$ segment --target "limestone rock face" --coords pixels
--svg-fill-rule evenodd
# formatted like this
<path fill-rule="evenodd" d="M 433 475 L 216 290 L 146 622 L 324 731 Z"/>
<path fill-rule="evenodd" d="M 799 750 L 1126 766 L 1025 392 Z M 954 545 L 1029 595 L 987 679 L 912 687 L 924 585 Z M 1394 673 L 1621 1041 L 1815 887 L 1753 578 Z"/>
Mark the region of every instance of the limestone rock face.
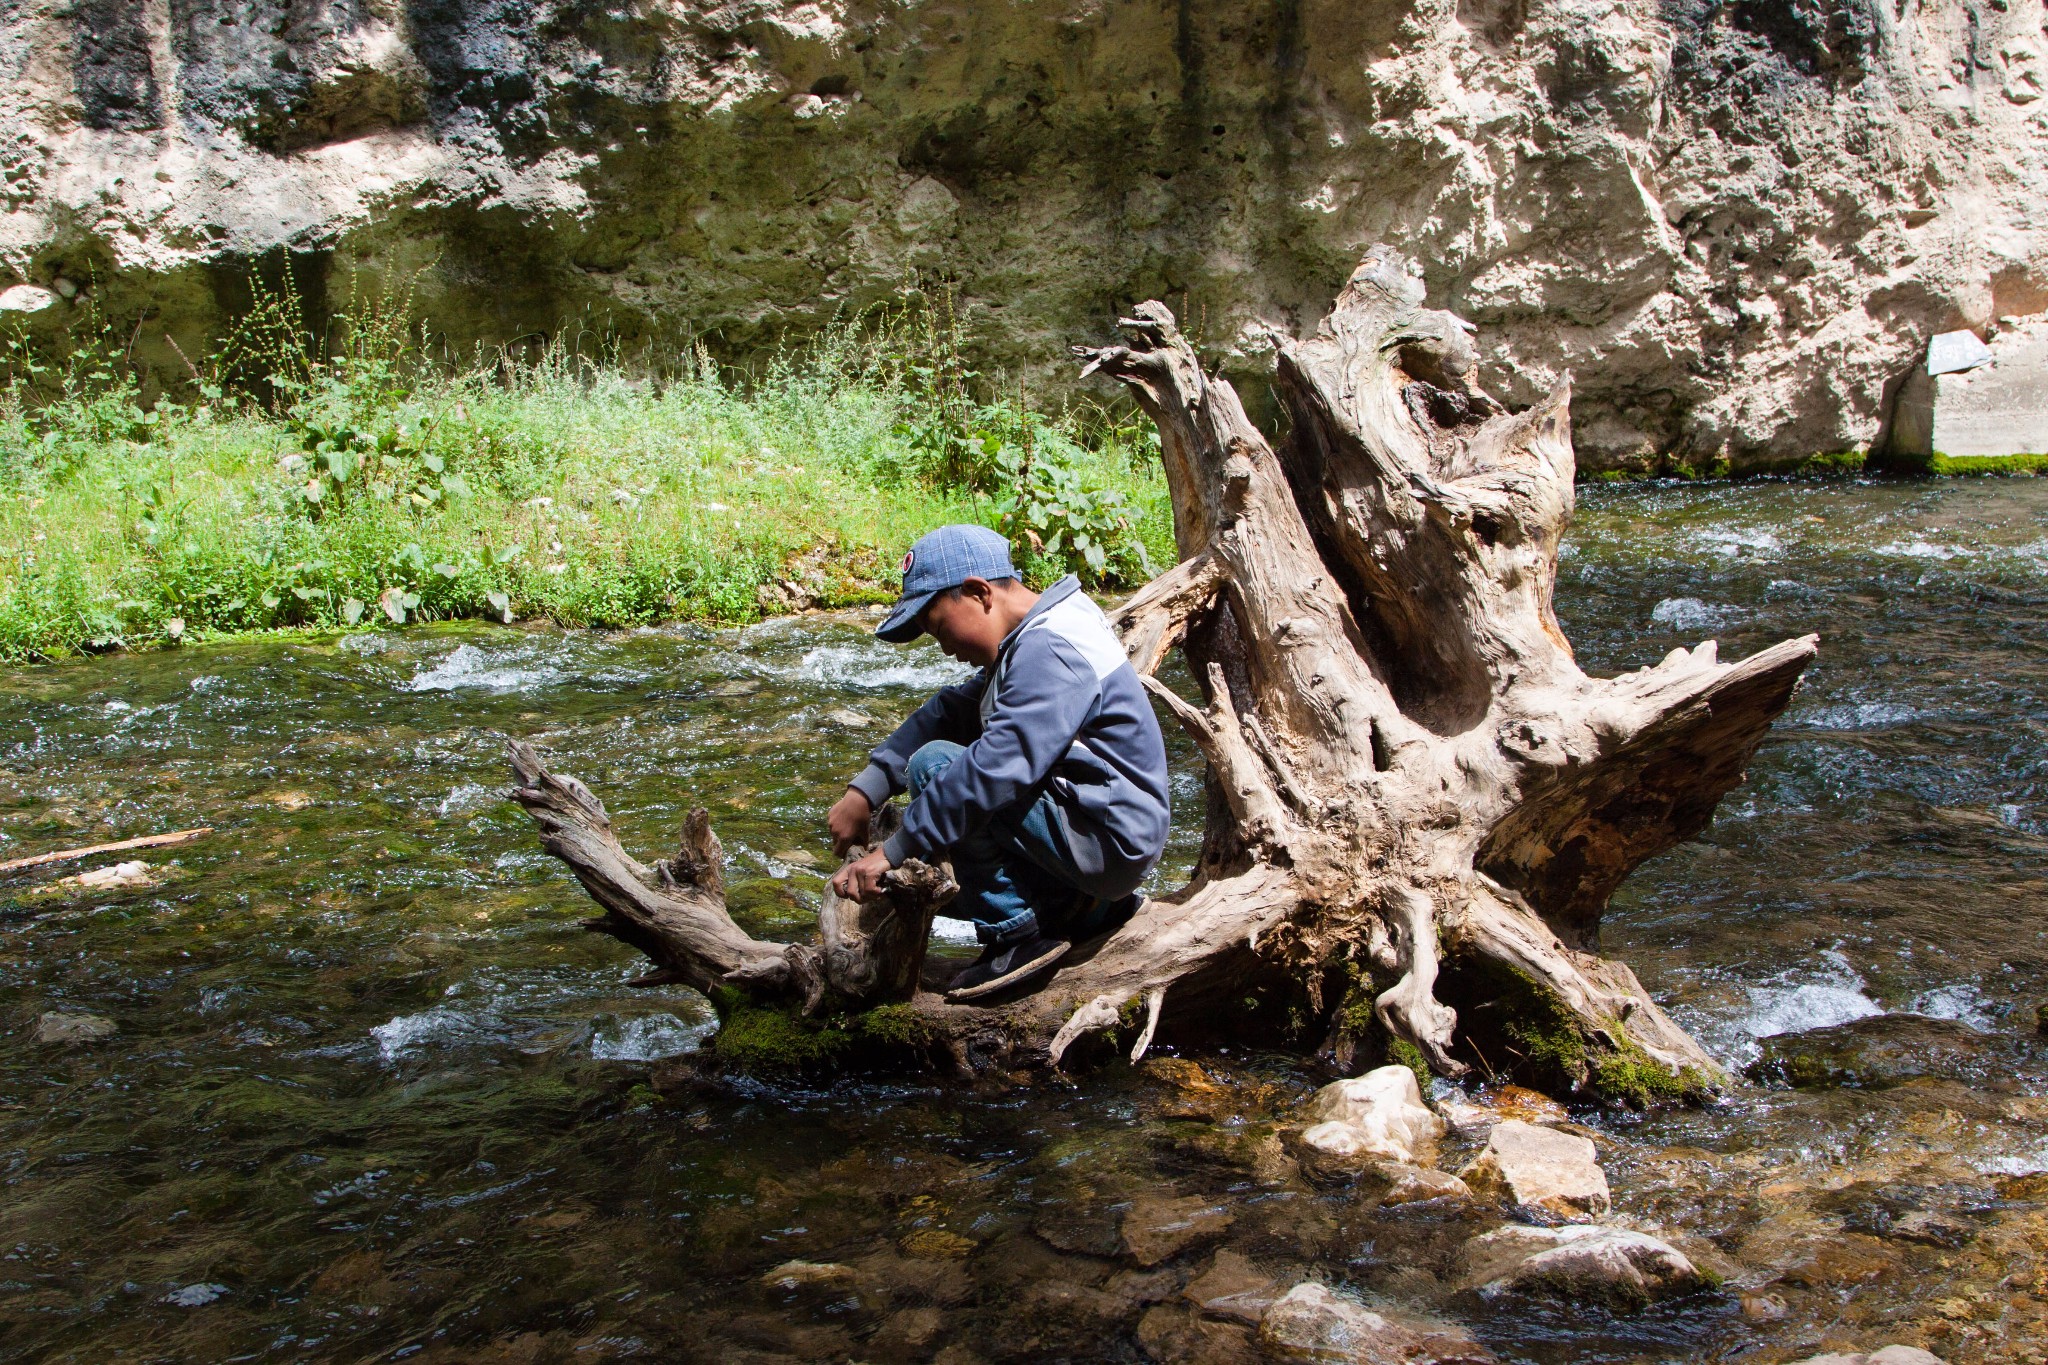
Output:
<path fill-rule="evenodd" d="M 1415 1075 L 1405 1066 L 1391 1065 L 1323 1087 L 1312 1099 L 1304 1115 L 1310 1122 L 1298 1139 L 1306 1157 L 1320 1167 L 1355 1172 L 1376 1161 L 1416 1164 L 1433 1160 L 1437 1142 L 1444 1132 L 1444 1121 L 1423 1104 Z"/>
<path fill-rule="evenodd" d="M 2042 6 L 1990 0 L 1741 5 L 1707 0 L 1309 0 L 1288 6 L 1069 0 L 1026 6 L 959 0 L 602 4 L 584 1 L 253 0 L 230 8 L 19 0 L 0 20 L 0 289 L 30 283 L 56 299 L 22 318 L 51 329 L 95 306 L 118 321 L 156 308 L 137 351 L 163 374 L 182 372 L 166 334 L 191 352 L 248 302 L 243 263 L 292 264 L 315 319 L 346 297 L 354 270 L 388 281 L 419 268 L 418 302 L 457 346 L 543 334 L 577 319 L 664 350 L 696 336 L 737 357 L 888 295 L 910 276 L 948 279 L 985 365 L 1067 376 L 1066 344 L 1103 335 L 1121 303 L 1171 297 L 1228 367 L 1258 369 L 1257 322 L 1309 328 L 1371 240 L 1394 241 L 1424 263 L 1431 299 L 1478 324 L 1485 384 L 1510 403 L 1528 403 L 1571 372 L 1577 447 L 1585 467 L 1725 460 L 1748 467 L 1866 446 L 1881 430 L 1886 386 L 1903 378 L 1931 334 L 2048 309 L 2048 46 Z"/>
<path fill-rule="evenodd" d="M 1610 1193 L 1605 1174 L 1597 1162 L 1595 1145 L 1585 1138 L 1516 1120 L 1504 1121 L 1493 1128 L 1485 1149 L 1458 1175 L 1477 1195 L 1567 1221 L 1598 1216 L 1609 1210 Z"/>
<path fill-rule="evenodd" d="M 1704 1287 L 1707 1281 L 1683 1253 L 1657 1238 L 1620 1228 L 1586 1225 L 1544 1228 L 1511 1225 L 1475 1239 L 1465 1247 L 1463 1287 L 1490 1296 L 1514 1290 L 1573 1299 L 1590 1298 L 1625 1307 L 1639 1306 L 1663 1297 Z"/>

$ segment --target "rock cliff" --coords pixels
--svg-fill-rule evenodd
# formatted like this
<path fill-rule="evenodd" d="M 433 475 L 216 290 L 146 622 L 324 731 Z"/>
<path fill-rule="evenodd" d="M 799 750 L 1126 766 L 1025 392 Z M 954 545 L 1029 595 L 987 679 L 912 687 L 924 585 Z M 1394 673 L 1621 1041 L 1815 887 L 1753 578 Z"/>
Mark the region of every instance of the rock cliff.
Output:
<path fill-rule="evenodd" d="M 1390 240 L 1425 261 L 1431 300 L 1477 323 L 1491 389 L 1525 403 L 1570 370 L 1581 460 L 1592 469 L 1676 462 L 1761 468 L 1880 441 L 1889 399 L 1929 334 L 2048 310 L 2048 51 L 2042 0 L 826 0 L 622 0 L 17 0 L 0 11 L 0 286 L 33 282 L 63 296 L 33 324 L 55 326 L 89 302 L 124 320 L 151 309 L 137 351 L 168 365 L 245 304 L 249 263 L 294 270 L 316 311 L 358 278 L 418 274 L 422 305 L 453 339 L 502 342 L 583 324 L 664 349 L 692 335 L 741 356 L 918 279 L 949 281 L 971 336 L 996 367 L 1064 375 L 1066 343 L 1102 337 L 1120 304 L 1165 297 L 1228 365 L 1256 370 L 1262 324 L 1310 328 L 1369 241 Z"/>

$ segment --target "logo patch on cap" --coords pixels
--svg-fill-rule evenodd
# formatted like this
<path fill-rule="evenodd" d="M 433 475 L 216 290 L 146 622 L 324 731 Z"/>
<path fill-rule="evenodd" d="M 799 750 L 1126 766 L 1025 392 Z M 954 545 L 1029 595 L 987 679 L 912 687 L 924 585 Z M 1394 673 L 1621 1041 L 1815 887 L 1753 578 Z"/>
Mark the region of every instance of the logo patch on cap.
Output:
<path fill-rule="evenodd" d="M 914 550 L 907 551 L 901 563 L 900 570 L 901 573 L 907 575 L 911 569 L 915 558 Z"/>

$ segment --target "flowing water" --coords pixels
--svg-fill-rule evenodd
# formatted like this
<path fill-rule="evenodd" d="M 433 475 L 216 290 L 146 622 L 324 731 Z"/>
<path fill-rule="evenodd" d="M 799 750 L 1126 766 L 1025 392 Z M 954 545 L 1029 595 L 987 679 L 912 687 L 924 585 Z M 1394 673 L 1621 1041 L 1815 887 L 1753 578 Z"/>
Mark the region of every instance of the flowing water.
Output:
<path fill-rule="evenodd" d="M 734 913 L 757 934 L 804 934 L 823 883 L 822 814 L 874 739 L 956 669 L 931 650 L 881 647 L 852 619 L 601 635 L 474 626 L 224 645 L 21 669 L 0 680 L 0 858 L 207 823 L 210 837 L 143 855 L 153 886 L 60 885 L 65 868 L 0 884 L 0 1171 L 0 1358 L 416 1361 L 1241 1359 L 1243 1330 L 1197 1317 L 1177 1293 L 1224 1246 L 1286 1280 L 1315 1275 L 1379 1304 L 1464 1325 L 1504 1361 L 1786 1361 L 1819 1349 L 1919 1342 L 1955 1361 L 2040 1361 L 2048 1338 L 2048 1084 L 2032 1037 L 2048 984 L 2048 657 L 2048 480 L 1587 489 L 1560 580 L 1560 615 L 1589 669 L 1618 672 L 1710 635 L 1728 658 L 1810 630 L 1824 638 L 1810 681 L 1706 835 L 1644 867 L 1615 899 L 1605 944 L 1731 1065 L 1782 1078 L 1702 1112 L 1574 1116 L 1599 1142 L 1621 1222 L 1660 1233 L 1724 1278 L 1723 1288 L 1638 1312 L 1455 1293 L 1458 1246 L 1499 1216 L 1453 1205 L 1377 1211 L 1356 1193 L 1304 1184 L 1270 1136 L 1324 1075 L 1302 1059 L 1247 1054 L 1110 1067 L 1062 1084 L 959 1089 L 913 1083 L 660 1092 L 649 1081 L 713 1027 L 701 999 L 625 987 L 638 966 L 618 943 L 575 931 L 588 903 L 501 796 L 503 735 L 524 735 L 606 798 L 629 848 L 662 851 L 690 803 L 706 803 L 727 846 Z M 71 1048 L 29 1041 L 45 1010 L 105 1016 L 115 1035 Z M 1177 752 L 1183 827 L 1199 806 L 1193 758 Z M 1811 1046 L 1788 1035 L 1880 1017 L 1895 1036 L 1834 1029 Z"/>

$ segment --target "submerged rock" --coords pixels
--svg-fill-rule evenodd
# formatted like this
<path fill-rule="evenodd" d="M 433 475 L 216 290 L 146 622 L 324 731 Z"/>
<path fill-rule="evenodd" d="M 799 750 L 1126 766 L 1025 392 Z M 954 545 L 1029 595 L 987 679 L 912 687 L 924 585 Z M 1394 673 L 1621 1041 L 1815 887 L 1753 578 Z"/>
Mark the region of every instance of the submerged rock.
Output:
<path fill-rule="evenodd" d="M 1512 1291 L 1570 1298 L 1593 1298 L 1620 1307 L 1637 1307 L 1661 1298 L 1705 1288 L 1711 1283 L 1682 1252 L 1653 1236 L 1610 1226 L 1571 1225 L 1552 1228 L 1508 1226 L 1473 1240 L 1465 1249 L 1462 1287 L 1489 1297 Z"/>
<path fill-rule="evenodd" d="M 1174 1198 L 1144 1196 L 1134 1201 L 1124 1214 L 1121 1226 L 1123 1246 L 1127 1254 L 1144 1266 L 1156 1265 L 1189 1248 L 1219 1238 L 1233 1223 L 1235 1217 L 1217 1202 L 1197 1196 Z"/>
<path fill-rule="evenodd" d="M 1516 1120 L 1507 1120 L 1497 1125 L 1489 1135 L 1486 1149 L 1458 1174 L 1479 1197 L 1500 1201 L 1530 1212 L 1566 1221 L 1600 1216 L 1609 1209 L 1610 1193 L 1604 1170 L 1597 1163 L 1595 1145 L 1588 1139 Z"/>
<path fill-rule="evenodd" d="M 96 1015 L 50 1011 L 39 1016 L 31 1037 L 37 1044 L 70 1046 L 93 1043 L 114 1036 L 118 1026 L 110 1019 Z"/>
<path fill-rule="evenodd" d="M 1276 1280 L 1259 1269 L 1240 1253 L 1226 1249 L 1218 1252 L 1208 1268 L 1183 1289 L 1185 1299 L 1206 1315 L 1257 1324 L 1280 1295 L 1281 1291 Z"/>
<path fill-rule="evenodd" d="M 1472 1189 L 1458 1176 L 1431 1168 L 1390 1162 L 1377 1164 L 1367 1173 L 1369 1178 L 1383 1183 L 1376 1202 L 1382 1207 L 1388 1207 L 1439 1200 L 1469 1201 L 1474 1197 Z"/>
<path fill-rule="evenodd" d="M 1762 1055 L 1747 1070 L 1751 1078 L 1763 1083 L 1803 1088 L 1833 1086 L 1880 1089 L 1922 1077 L 1944 1078 L 1982 1086 L 2009 1085 L 2023 1076 L 2040 1077 L 2045 1071 L 2040 1043 L 2024 1037 L 1982 1033 L 1962 1023 L 1911 1014 L 1883 1014 L 1825 1028 L 1761 1039 Z"/>
<path fill-rule="evenodd" d="M 1348 1362 L 1352 1365 L 1491 1365 L 1493 1355 L 1460 1333 L 1421 1329 L 1388 1318 L 1336 1294 L 1320 1283 L 1306 1282 L 1295 1286 L 1269 1308 L 1260 1323 L 1259 1340 L 1271 1358 L 1300 1362 Z"/>
<path fill-rule="evenodd" d="M 1312 1099 L 1305 1114 L 1311 1124 L 1298 1136 L 1303 1158 L 1321 1173 L 1356 1172 L 1377 1161 L 1424 1164 L 1434 1159 L 1437 1143 L 1445 1129 L 1444 1121 L 1423 1104 L 1414 1072 L 1401 1065 L 1391 1065 L 1323 1087 Z"/>

